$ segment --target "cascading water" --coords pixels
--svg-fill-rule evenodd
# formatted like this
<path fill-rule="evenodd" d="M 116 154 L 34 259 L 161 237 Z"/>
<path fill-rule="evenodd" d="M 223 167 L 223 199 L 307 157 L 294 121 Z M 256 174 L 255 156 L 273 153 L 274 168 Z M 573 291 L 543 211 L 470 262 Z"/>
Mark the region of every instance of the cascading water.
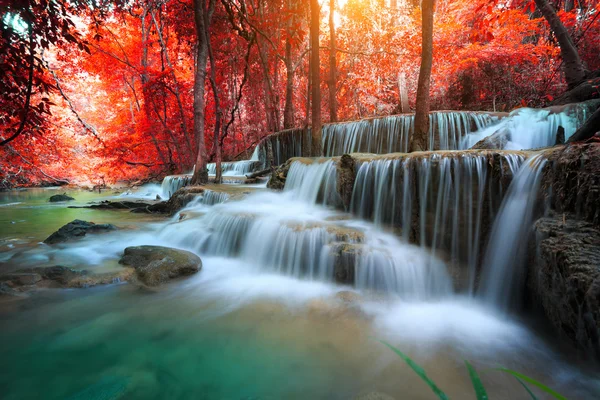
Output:
<path fill-rule="evenodd" d="M 312 162 L 294 161 L 291 165 L 287 177 L 285 187 L 285 191 L 293 191 L 295 196 L 301 200 L 310 203 L 319 203 L 327 205 L 336 205 L 340 203 L 340 200 L 336 190 L 337 179 L 336 166 L 335 161 L 323 159 L 322 161 Z"/>
<path fill-rule="evenodd" d="M 324 125 L 322 132 L 322 140 L 323 154 L 329 157 L 352 153 L 372 153 L 376 154 L 395 153 L 404 153 L 408 151 L 409 139 L 414 129 L 414 115 L 398 115 L 388 117 L 368 119 L 359 121 Z M 459 149 L 461 138 L 470 133 L 495 123 L 498 118 L 486 113 L 446 111 L 430 112 L 429 150 L 454 150 Z"/>
<path fill-rule="evenodd" d="M 163 195 L 162 197 L 167 199 L 171 197 L 175 192 L 185 186 L 187 186 L 191 183 L 192 175 L 176 175 L 172 176 L 168 176 L 163 179 L 161 186 L 161 190 Z"/>
<path fill-rule="evenodd" d="M 253 158 L 260 160 L 262 168 L 267 168 L 271 166 L 277 166 L 283 164 L 288 160 L 295 157 L 302 157 L 305 147 L 311 148 L 311 133 L 310 129 L 297 128 L 299 129 L 291 129 L 275 133 L 267 136 L 260 141 L 256 148 Z"/>
<path fill-rule="evenodd" d="M 225 162 L 221 163 L 222 173 L 225 176 L 242 176 L 257 171 L 261 166 L 261 162 L 257 160 L 241 160 L 243 161 L 229 162 Z M 216 163 L 207 163 L 208 175 L 216 175 Z"/>
<path fill-rule="evenodd" d="M 464 136 L 460 143 L 460 149 L 469 149 L 482 140 L 493 135 L 502 135 L 507 141 L 503 148 L 507 150 L 516 150 L 542 148 L 555 145 L 557 141 L 557 133 L 560 126 L 564 127 L 564 140 L 569 139 L 584 122 L 598 105 L 596 100 L 591 102 L 574 104 L 556 110 L 552 108 L 542 109 L 520 108 L 510 113 L 508 117 L 504 118 L 497 124 Z"/>
<path fill-rule="evenodd" d="M 485 255 L 480 291 L 483 298 L 488 302 L 506 310 L 512 305 L 519 304 L 525 276 L 524 259 L 527 253 L 528 239 L 531 229 L 536 207 L 538 203 L 538 191 L 540 187 L 542 172 L 547 160 L 541 155 L 536 155 L 526 161 L 520 169 L 510 186 L 494 224 Z"/>
<path fill-rule="evenodd" d="M 447 254 L 450 260 L 466 263 L 469 268 L 468 285 L 469 291 L 473 292 L 477 265 L 480 258 L 483 227 L 491 223 L 496 207 L 491 200 L 502 195 L 501 176 L 495 175 L 497 180 L 492 181 L 491 160 L 497 160 L 496 168 L 503 174 L 512 174 L 525 158 L 519 153 L 502 153 L 496 159 L 487 153 L 432 153 L 426 156 L 402 155 L 395 159 L 382 158 L 362 162 L 358 169 L 351 204 L 351 211 L 362 218 L 371 219 L 378 225 L 385 225 L 401 228 L 404 241 L 414 241 L 431 250 L 432 254 Z"/>

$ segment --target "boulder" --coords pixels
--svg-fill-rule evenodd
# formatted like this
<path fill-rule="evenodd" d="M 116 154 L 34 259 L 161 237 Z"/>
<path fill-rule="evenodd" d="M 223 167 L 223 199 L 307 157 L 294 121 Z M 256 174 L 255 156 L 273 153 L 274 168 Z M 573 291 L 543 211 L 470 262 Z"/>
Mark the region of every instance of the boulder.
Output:
<path fill-rule="evenodd" d="M 193 253 L 187 251 L 165 247 L 157 246 L 137 246 L 126 248 L 123 256 L 119 262 L 124 265 L 133 267 L 139 280 L 148 286 L 157 286 L 166 282 L 172 279 L 191 275 L 198 272 L 202 266 L 201 259 Z"/>
<path fill-rule="evenodd" d="M 75 200 L 75 199 L 69 196 L 65 193 L 63 194 L 54 195 L 49 198 L 49 202 L 58 202 L 71 201 Z"/>
<path fill-rule="evenodd" d="M 97 224 L 90 222 L 79 220 L 75 220 L 62 227 L 47 238 L 43 243 L 49 244 L 53 244 L 65 242 L 77 238 L 85 236 L 88 233 L 94 233 L 112 231 L 117 229 L 114 225 L 108 224 Z"/>
<path fill-rule="evenodd" d="M 600 360 L 600 227 L 588 222 L 574 219 L 574 215 L 556 214 L 539 219 L 534 225 L 535 237 L 531 265 L 528 275 L 528 284 L 531 299 L 543 312 L 556 329 L 561 337 L 568 339 L 587 354 Z"/>

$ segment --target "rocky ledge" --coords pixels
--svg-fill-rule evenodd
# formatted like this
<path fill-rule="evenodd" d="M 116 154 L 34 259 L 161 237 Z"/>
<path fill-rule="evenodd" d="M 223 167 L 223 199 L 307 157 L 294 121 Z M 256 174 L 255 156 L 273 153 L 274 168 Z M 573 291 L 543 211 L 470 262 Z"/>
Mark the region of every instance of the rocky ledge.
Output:
<path fill-rule="evenodd" d="M 114 225 L 108 224 L 97 224 L 90 222 L 79 220 L 75 220 L 60 228 L 46 239 L 43 243 L 50 244 L 55 244 L 69 241 L 73 239 L 82 237 L 89 233 L 93 233 L 113 231 L 117 229 Z"/>
<path fill-rule="evenodd" d="M 569 340 L 598 359 L 600 359 L 600 228 L 588 222 L 577 220 L 571 215 L 558 214 L 539 219 L 534 226 L 535 238 L 534 242 L 535 250 L 531 252 L 533 258 L 529 272 L 528 284 L 532 300 L 541 307 L 545 315 L 555 327 L 561 336 Z"/>
<path fill-rule="evenodd" d="M 139 280 L 147 286 L 157 286 L 170 280 L 191 275 L 197 273 L 202 267 L 201 259 L 193 253 L 187 251 L 158 246 L 138 246 L 126 248 L 123 256 L 119 262 L 124 265 L 133 267 Z"/>

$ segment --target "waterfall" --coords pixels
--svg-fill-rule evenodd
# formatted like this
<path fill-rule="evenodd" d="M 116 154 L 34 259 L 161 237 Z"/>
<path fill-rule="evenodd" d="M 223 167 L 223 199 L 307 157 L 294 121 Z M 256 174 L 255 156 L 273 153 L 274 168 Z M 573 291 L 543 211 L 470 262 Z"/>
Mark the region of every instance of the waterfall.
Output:
<path fill-rule="evenodd" d="M 329 124 L 324 125 L 322 132 L 322 139 L 323 155 L 330 157 L 353 153 L 372 153 L 376 154 L 397 153 L 407 153 L 410 135 L 414 132 L 414 115 L 407 114 L 378 118 L 368 119 L 352 122 Z M 429 145 L 429 150 L 454 150 L 459 149 L 462 137 L 470 133 L 495 123 L 498 118 L 486 113 L 449 111 L 430 112 Z"/>
<path fill-rule="evenodd" d="M 226 201 L 230 198 L 229 194 L 222 192 L 210 190 L 205 190 L 201 195 L 196 197 L 193 201 L 188 204 L 187 208 L 192 208 L 198 205 L 206 205 L 210 206 L 222 203 Z"/>
<path fill-rule="evenodd" d="M 583 124 L 597 106 L 596 100 L 591 102 L 572 104 L 559 109 L 551 108 L 542 109 L 522 108 L 512 111 L 508 117 L 502 119 L 499 124 L 488 127 L 463 137 L 460 144 L 460 149 L 469 149 L 485 138 L 495 134 L 506 134 L 507 142 L 503 149 L 514 150 L 531 149 L 554 146 L 557 140 L 557 132 L 560 125 L 565 129 L 565 140 L 571 137 Z"/>
<path fill-rule="evenodd" d="M 358 169 L 350 207 L 353 213 L 363 218 L 373 220 L 376 224 L 401 228 L 405 241 L 414 241 L 431 249 L 432 254 L 446 254 L 450 260 L 464 262 L 469 266 L 468 288 L 473 292 L 477 265 L 481 254 L 481 239 L 484 225 L 490 222 L 495 209 L 491 199 L 502 195 L 501 181 L 493 181 L 490 167 L 491 153 L 462 152 L 458 153 L 434 153 L 416 156 L 408 155 L 393 159 L 380 158 L 362 162 Z M 498 168 L 503 173 L 510 173 L 525 159 L 521 154 L 500 153 Z"/>
<path fill-rule="evenodd" d="M 356 260 L 356 287 L 362 289 L 374 289 L 390 293 L 396 293 L 408 300 L 423 300 L 450 295 L 453 290 L 451 280 L 446 270 L 446 266 L 443 262 L 419 248 L 402 242 L 392 235 L 387 235 L 379 233 L 369 240 L 370 245 L 364 246 Z"/>
<path fill-rule="evenodd" d="M 326 205 L 338 205 L 341 201 L 336 189 L 337 179 L 336 163 L 332 160 L 322 159 L 317 159 L 316 161 L 296 160 L 292 162 L 287 176 L 284 191 L 293 191 L 295 197 L 303 201 L 313 204 L 320 203 Z"/>
<path fill-rule="evenodd" d="M 305 129 L 300 128 L 296 129 L 291 129 L 275 133 L 267 136 L 260 141 L 252 157 L 260 160 L 262 168 L 267 168 L 271 166 L 276 166 L 284 164 L 288 160 L 295 157 L 302 157 L 304 149 L 307 145 L 310 149 L 311 143 L 311 133 L 310 129 Z"/>
<path fill-rule="evenodd" d="M 225 162 L 221 163 L 222 173 L 225 176 L 242 176 L 259 170 L 261 166 L 261 162 L 257 160 L 241 160 L 243 161 L 229 162 Z M 216 175 L 216 163 L 207 163 L 208 175 Z"/>
<path fill-rule="evenodd" d="M 161 185 L 162 197 L 167 199 L 171 197 L 175 192 L 181 188 L 190 184 L 191 183 L 192 175 L 176 175 L 172 176 L 168 176 L 164 178 Z"/>
<path fill-rule="evenodd" d="M 505 310 L 518 301 L 521 295 L 521 291 L 525 278 L 525 260 L 533 219 L 536 212 L 535 208 L 538 203 L 538 191 L 540 186 L 543 168 L 547 160 L 541 155 L 536 155 L 526 161 L 519 171 L 510 186 L 494 224 L 485 255 L 480 291 L 485 300 Z"/>

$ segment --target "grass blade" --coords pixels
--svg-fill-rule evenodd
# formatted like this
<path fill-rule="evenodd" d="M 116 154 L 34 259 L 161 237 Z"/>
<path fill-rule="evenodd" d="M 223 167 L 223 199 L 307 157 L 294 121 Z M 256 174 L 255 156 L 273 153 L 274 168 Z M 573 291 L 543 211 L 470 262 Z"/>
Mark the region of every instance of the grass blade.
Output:
<path fill-rule="evenodd" d="M 441 400 L 449 400 L 446 394 L 438 388 L 436 384 L 428 377 L 422 367 L 420 366 L 407 356 L 398 349 L 386 342 L 380 340 L 380 342 L 389 348 L 393 351 L 405 361 L 407 365 L 411 367 L 411 368 L 421 379 L 427 383 L 427 384 L 438 397 Z"/>
<path fill-rule="evenodd" d="M 537 400 L 537 398 L 535 395 L 529 388 L 520 378 L 516 377 L 514 378 L 518 380 L 518 381 L 525 389 L 530 395 L 532 399 L 533 400 Z"/>
<path fill-rule="evenodd" d="M 497 368 L 497 370 L 510 374 L 519 379 L 523 381 L 533 385 L 552 396 L 558 400 L 567 400 L 565 397 L 553 390 L 541 383 L 527 376 L 512 370 L 505 368 Z"/>
<path fill-rule="evenodd" d="M 480 379 L 478 374 L 473 366 L 465 359 L 465 363 L 467 368 L 478 400 L 488 400 L 488 396 L 486 391 Z"/>

